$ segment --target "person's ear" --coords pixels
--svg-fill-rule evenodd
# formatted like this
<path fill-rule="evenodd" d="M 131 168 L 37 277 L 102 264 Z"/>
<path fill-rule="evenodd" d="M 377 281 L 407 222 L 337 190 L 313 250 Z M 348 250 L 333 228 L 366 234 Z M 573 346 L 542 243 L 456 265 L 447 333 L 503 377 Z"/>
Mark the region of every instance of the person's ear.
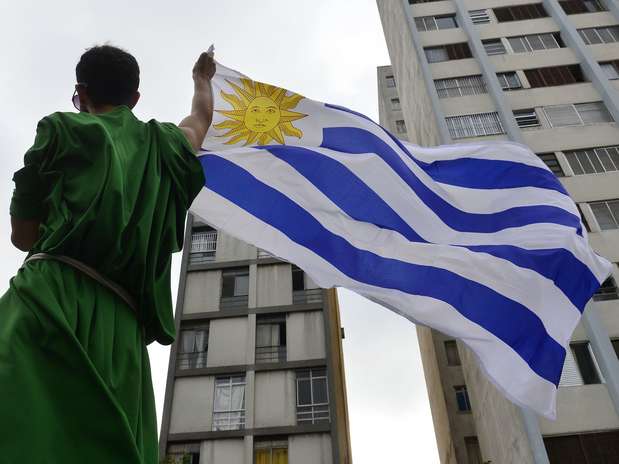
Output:
<path fill-rule="evenodd" d="M 130 109 L 132 109 L 136 106 L 138 102 L 140 97 L 140 94 L 137 90 L 133 96 L 132 97 L 129 106 Z"/>
<path fill-rule="evenodd" d="M 91 101 L 89 97 L 85 86 L 81 85 L 77 85 L 77 87 L 76 87 L 80 102 L 80 111 L 87 112 L 88 112 L 88 107 L 90 106 L 91 102 Z"/>

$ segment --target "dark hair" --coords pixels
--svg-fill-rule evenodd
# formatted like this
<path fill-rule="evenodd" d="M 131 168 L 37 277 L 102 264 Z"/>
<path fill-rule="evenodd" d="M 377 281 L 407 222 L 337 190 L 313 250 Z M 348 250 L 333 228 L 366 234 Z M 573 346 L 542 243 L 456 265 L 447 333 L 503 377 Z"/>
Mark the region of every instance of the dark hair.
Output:
<path fill-rule="evenodd" d="M 135 58 L 124 50 L 108 45 L 90 47 L 82 56 L 76 67 L 76 77 L 78 83 L 86 84 L 86 90 L 93 104 L 98 105 L 106 104 L 115 105 L 129 104 L 139 85 L 139 67 Z"/>

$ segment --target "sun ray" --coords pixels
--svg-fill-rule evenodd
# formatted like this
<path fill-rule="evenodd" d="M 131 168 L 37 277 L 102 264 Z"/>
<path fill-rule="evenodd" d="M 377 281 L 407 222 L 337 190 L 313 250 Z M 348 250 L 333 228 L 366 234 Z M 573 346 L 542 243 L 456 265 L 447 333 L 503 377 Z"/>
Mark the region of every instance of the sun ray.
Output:
<path fill-rule="evenodd" d="M 240 83 L 226 80 L 233 93 L 227 93 L 221 90 L 220 95 L 225 102 L 231 106 L 227 109 L 216 109 L 217 113 L 225 117 L 223 121 L 214 124 L 214 128 L 223 131 L 216 136 L 227 138 L 226 144 L 263 145 L 271 143 L 286 144 L 286 137 L 303 138 L 303 132 L 291 123 L 308 116 L 291 110 L 305 97 L 269 84 L 258 82 L 245 78 L 240 78 Z"/>

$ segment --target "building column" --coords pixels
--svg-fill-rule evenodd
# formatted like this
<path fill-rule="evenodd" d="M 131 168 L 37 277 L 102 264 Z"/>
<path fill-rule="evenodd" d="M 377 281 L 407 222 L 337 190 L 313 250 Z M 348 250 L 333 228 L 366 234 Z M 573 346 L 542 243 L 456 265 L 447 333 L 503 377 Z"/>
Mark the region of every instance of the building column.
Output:
<path fill-rule="evenodd" d="M 429 97 L 431 101 L 438 130 L 441 141 L 444 144 L 452 143 L 452 141 L 435 86 L 431 70 L 421 43 L 422 43 L 413 18 L 410 5 L 407 0 L 402 0 L 402 6 L 406 16 L 408 28 L 411 35 L 412 42 L 418 57 L 418 61 Z"/>
<path fill-rule="evenodd" d="M 600 95 L 605 105 L 615 121 L 619 123 L 619 93 L 614 88 L 591 53 L 587 50 L 587 46 L 557 0 L 542 0 L 544 6 L 549 14 L 559 26 L 561 35 L 567 46 L 574 51 L 582 67 L 584 72 Z M 610 10 L 619 18 L 619 7 L 614 0 L 607 1 Z"/>

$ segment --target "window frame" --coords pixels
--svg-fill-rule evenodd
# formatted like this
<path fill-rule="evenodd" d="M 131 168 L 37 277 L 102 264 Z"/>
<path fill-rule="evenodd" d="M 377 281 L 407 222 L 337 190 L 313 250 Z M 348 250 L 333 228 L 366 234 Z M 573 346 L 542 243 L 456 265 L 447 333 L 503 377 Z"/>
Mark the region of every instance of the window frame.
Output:
<path fill-rule="evenodd" d="M 496 73 L 497 78 L 501 87 L 503 91 L 508 91 L 519 90 L 523 88 L 521 80 L 516 71 L 508 71 Z M 510 78 L 513 78 L 517 81 L 517 85 L 511 85 Z"/>
<path fill-rule="evenodd" d="M 452 14 L 444 14 L 434 15 L 415 17 L 414 21 L 418 31 L 423 32 L 442 30 L 454 29 L 459 27 L 455 14 L 451 13 Z M 448 19 L 452 20 L 452 27 L 439 27 L 439 21 L 444 19 Z"/>
<path fill-rule="evenodd" d="M 488 136 L 505 134 L 505 130 L 499 117 L 498 112 L 488 112 L 484 113 L 480 113 L 466 114 L 454 116 L 450 116 L 445 118 L 450 134 L 453 139 L 457 139 Z M 483 128 L 483 133 L 479 130 Z M 486 120 L 483 119 L 485 116 Z"/>
<path fill-rule="evenodd" d="M 602 101 L 598 101 L 594 102 L 587 102 L 572 104 L 564 104 L 543 106 L 545 116 L 551 128 L 562 127 L 567 127 L 582 126 L 594 124 L 601 124 L 613 122 L 612 117 L 608 111 L 608 110 Z M 555 125 L 552 120 L 548 113 L 547 108 L 558 108 L 560 107 L 571 107 L 574 112 L 578 118 L 579 122 L 575 124 Z M 591 104 L 596 104 L 603 108 L 610 118 L 611 120 L 607 121 L 589 122 L 584 120 L 581 113 L 580 108 L 585 105 L 589 105 Z"/>
<path fill-rule="evenodd" d="M 176 368 L 179 370 L 183 370 L 203 368 L 207 368 L 208 350 L 208 341 L 210 328 L 208 322 L 205 324 L 185 327 L 181 326 L 179 336 L 178 338 L 179 342 L 177 350 L 177 361 Z M 189 332 L 195 332 L 197 331 L 204 333 L 204 340 L 205 342 L 203 350 L 196 350 L 197 346 L 197 339 L 194 334 L 194 339 L 192 345 L 193 351 L 186 351 L 187 344 L 184 338 L 189 336 Z"/>
<path fill-rule="evenodd" d="M 548 33 L 530 34 L 519 36 L 506 37 L 509 46 L 512 53 L 516 54 L 523 53 L 531 53 L 540 51 L 564 48 L 563 43 L 558 37 L 557 39 L 558 32 L 550 32 Z M 543 47 L 544 48 L 534 48 L 531 42 L 533 38 L 536 38 Z M 524 51 L 516 51 L 513 41 L 517 40 L 520 42 Z M 548 38 L 549 36 L 553 41 L 556 46 L 548 47 L 543 38 Z"/>
<path fill-rule="evenodd" d="M 467 385 L 458 385 L 453 387 L 455 392 L 457 409 L 459 413 L 472 413 L 472 408 L 470 400 L 468 393 Z M 463 405 L 465 409 L 461 409 Z M 463 402 L 460 401 L 461 398 Z"/>
<path fill-rule="evenodd" d="M 602 26 L 585 28 L 577 29 L 578 34 L 586 45 L 591 45 L 608 44 L 615 43 L 619 42 L 619 25 L 612 25 L 610 26 Z M 595 36 L 600 41 L 591 42 L 591 38 L 587 33 L 595 34 Z M 609 41 L 605 40 L 609 37 L 615 39 Z"/>
<path fill-rule="evenodd" d="M 523 128 L 527 128 L 540 127 L 541 123 L 539 118 L 534 107 L 527 109 L 513 110 L 513 115 L 518 127 Z"/>
<path fill-rule="evenodd" d="M 215 377 L 214 385 L 213 404 L 212 431 L 235 430 L 242 430 L 245 428 L 246 414 L 246 374 L 220 376 Z M 229 409 L 216 410 L 217 398 L 217 392 L 225 388 L 229 388 L 229 392 L 228 396 L 229 400 Z M 243 387 L 242 409 L 232 409 L 232 392 L 234 387 L 239 387 Z M 228 414 L 226 427 L 217 426 L 216 414 L 224 415 Z M 237 423 L 233 423 L 233 414 L 239 414 Z M 216 383 L 228 379 L 226 385 Z M 242 379 L 242 381 L 235 381 L 232 379 Z"/>
<path fill-rule="evenodd" d="M 256 320 L 255 359 L 256 364 L 261 363 L 286 362 L 287 352 L 286 313 L 279 313 L 277 314 L 257 315 Z M 258 345 L 259 341 L 258 332 L 260 326 L 277 326 L 279 343 L 276 345 L 272 344 L 266 345 Z"/>
<path fill-rule="evenodd" d="M 502 55 L 507 54 L 507 49 L 502 39 L 500 38 L 494 38 L 490 39 L 483 39 L 482 44 L 487 55 L 490 56 Z"/>
<path fill-rule="evenodd" d="M 614 230 L 619 229 L 619 214 L 616 212 L 619 211 L 619 199 L 608 199 L 610 200 L 605 200 L 590 202 L 588 204 L 594 216 L 599 228 L 603 231 L 608 230 Z M 608 215 L 607 219 L 609 219 L 614 223 L 614 227 L 609 227 L 603 226 L 603 224 L 600 220 L 600 215 L 596 214 L 595 208 L 599 206 L 604 206 Z M 613 204 L 617 211 L 613 211 L 613 207 L 609 206 Z"/>
<path fill-rule="evenodd" d="M 453 98 L 462 96 L 487 94 L 487 88 L 482 75 L 471 75 L 469 76 L 462 76 L 450 78 L 438 79 L 434 79 L 435 88 L 440 99 L 441 98 Z M 450 94 L 450 92 L 457 90 L 457 94 Z M 450 86 L 449 84 L 455 84 Z"/>
<path fill-rule="evenodd" d="M 564 154 L 575 176 L 579 175 L 600 174 L 608 172 L 614 172 L 619 171 L 619 144 L 613 146 L 599 147 L 565 151 Z M 583 164 L 586 160 L 587 165 Z"/>
<path fill-rule="evenodd" d="M 444 346 L 445 354 L 448 366 L 453 367 L 461 366 L 461 361 L 456 341 L 454 340 L 444 340 Z"/>
<path fill-rule="evenodd" d="M 296 371 L 296 418 L 297 424 L 308 423 L 315 424 L 325 422 L 330 422 L 330 394 L 329 389 L 327 367 L 317 368 L 302 369 Z M 326 402 L 316 402 L 314 398 L 314 380 L 320 380 L 324 381 L 326 397 Z M 300 390 L 299 385 L 300 381 L 308 381 L 310 388 L 310 403 L 300 403 L 299 394 Z M 301 377 L 306 373 L 310 375 L 306 377 Z M 309 414 L 309 418 L 303 418 Z M 320 374 L 321 370 L 325 374 Z M 299 410 L 303 408 L 306 410 Z"/>
<path fill-rule="evenodd" d="M 487 8 L 478 9 L 467 10 L 472 23 L 475 24 L 487 24 L 491 22 L 490 14 Z"/>
<path fill-rule="evenodd" d="M 512 5 L 492 8 L 493 12 L 499 23 L 531 20 L 550 17 L 541 2 L 533 2 L 528 4 L 516 5 Z M 510 18 L 506 17 L 509 13 Z"/>

